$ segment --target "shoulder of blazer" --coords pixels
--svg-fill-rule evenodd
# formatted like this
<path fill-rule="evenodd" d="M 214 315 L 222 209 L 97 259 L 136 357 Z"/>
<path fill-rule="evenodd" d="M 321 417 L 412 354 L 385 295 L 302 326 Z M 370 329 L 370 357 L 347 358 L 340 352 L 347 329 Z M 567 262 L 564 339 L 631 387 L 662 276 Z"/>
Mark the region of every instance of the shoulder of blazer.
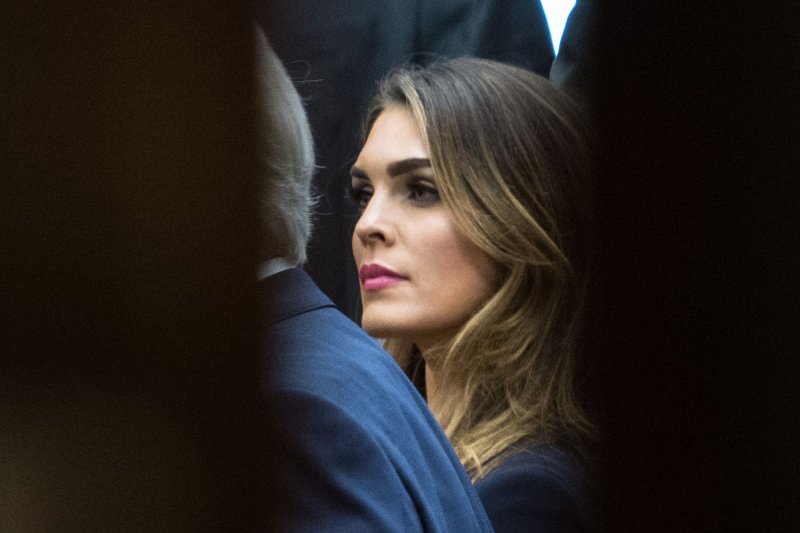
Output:
<path fill-rule="evenodd" d="M 301 269 L 296 267 L 275 274 L 259 282 L 259 293 L 264 317 L 267 325 L 275 323 L 308 311 L 327 307 L 335 308 L 333 302 L 317 287 L 308 274 Z"/>

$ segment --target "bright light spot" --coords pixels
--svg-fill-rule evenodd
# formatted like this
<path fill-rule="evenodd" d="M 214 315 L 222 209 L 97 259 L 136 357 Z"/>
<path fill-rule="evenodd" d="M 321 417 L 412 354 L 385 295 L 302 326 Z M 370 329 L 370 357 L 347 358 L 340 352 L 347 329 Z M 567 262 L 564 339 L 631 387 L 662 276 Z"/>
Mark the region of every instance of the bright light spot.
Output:
<path fill-rule="evenodd" d="M 541 0 L 542 6 L 545 12 L 551 35 L 555 52 L 557 55 L 559 46 L 566 22 L 568 16 L 575 4 L 575 0 Z"/>

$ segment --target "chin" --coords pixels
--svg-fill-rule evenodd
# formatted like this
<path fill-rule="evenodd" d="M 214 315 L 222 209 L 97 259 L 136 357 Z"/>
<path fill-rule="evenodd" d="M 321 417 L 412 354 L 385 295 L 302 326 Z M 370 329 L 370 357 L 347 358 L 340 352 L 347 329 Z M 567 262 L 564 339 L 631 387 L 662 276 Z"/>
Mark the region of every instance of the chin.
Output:
<path fill-rule="evenodd" d="M 366 310 L 362 315 L 361 324 L 362 327 L 371 337 L 383 339 L 396 336 L 400 333 L 397 328 L 396 320 L 388 320 L 387 317 L 381 316 L 377 313 Z"/>
<path fill-rule="evenodd" d="M 393 336 L 393 332 L 391 328 L 388 328 L 380 324 L 375 324 L 362 318 L 362 327 L 366 333 L 372 337 L 382 339 L 388 338 Z"/>

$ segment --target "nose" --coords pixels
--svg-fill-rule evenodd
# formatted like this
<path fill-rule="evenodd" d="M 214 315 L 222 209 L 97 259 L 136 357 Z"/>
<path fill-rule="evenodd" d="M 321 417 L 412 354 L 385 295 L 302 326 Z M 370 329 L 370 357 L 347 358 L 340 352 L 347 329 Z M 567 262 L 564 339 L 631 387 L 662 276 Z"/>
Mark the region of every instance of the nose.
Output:
<path fill-rule="evenodd" d="M 387 200 L 383 195 L 376 193 L 370 199 L 355 226 L 354 233 L 364 247 L 380 243 L 390 244 L 392 240 L 392 228 L 390 220 L 389 208 Z"/>

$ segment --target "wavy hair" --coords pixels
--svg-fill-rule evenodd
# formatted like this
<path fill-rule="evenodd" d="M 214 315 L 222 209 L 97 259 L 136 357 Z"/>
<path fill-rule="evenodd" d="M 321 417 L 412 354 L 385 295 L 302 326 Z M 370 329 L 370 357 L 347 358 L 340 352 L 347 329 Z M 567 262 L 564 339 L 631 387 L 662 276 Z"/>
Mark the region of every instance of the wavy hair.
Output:
<path fill-rule="evenodd" d="M 364 138 L 383 109 L 400 105 L 411 112 L 427 147 L 441 200 L 461 231 L 495 262 L 502 274 L 495 294 L 481 305 L 447 344 L 435 347 L 421 363 L 419 353 L 407 339 L 387 339 L 385 346 L 414 379 L 420 364 L 434 365 L 437 371 L 437 397 L 427 399 L 473 481 L 485 476 L 514 446 L 535 442 L 549 443 L 583 454 L 595 431 L 576 394 L 576 356 L 584 306 L 590 222 L 589 185 L 591 159 L 586 126 L 577 105 L 545 79 L 529 71 L 488 60 L 462 58 L 436 62 L 426 67 L 402 67 L 384 80 L 370 106 L 364 128 Z"/>

